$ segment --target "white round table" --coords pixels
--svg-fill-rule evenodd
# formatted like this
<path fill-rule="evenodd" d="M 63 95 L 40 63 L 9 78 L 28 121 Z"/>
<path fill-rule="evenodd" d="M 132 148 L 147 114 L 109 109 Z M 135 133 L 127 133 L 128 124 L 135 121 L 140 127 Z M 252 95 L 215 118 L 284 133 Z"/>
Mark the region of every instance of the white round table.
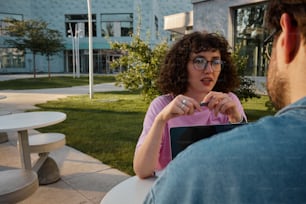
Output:
<path fill-rule="evenodd" d="M 142 204 L 146 196 L 151 188 L 153 184 L 157 177 L 153 177 L 145 179 L 141 179 L 137 176 L 133 176 L 133 177 L 127 179 L 117 185 L 108 192 L 102 200 L 100 204 L 118 204 L 122 203 L 127 204 Z"/>
<path fill-rule="evenodd" d="M 7 142 L 8 140 L 8 136 L 6 132 L 0 132 L 0 143 Z M 0 110 L 0 116 L 3 115 L 11 114 L 11 112 L 7 111 Z M 4 95 L 0 95 L 0 100 L 3 99 L 8 98 Z"/>
<path fill-rule="evenodd" d="M 49 126 L 62 122 L 66 119 L 66 114 L 61 112 L 38 111 L 36 112 L 32 112 L 18 113 L 0 116 L 0 132 L 18 131 L 18 143 L 20 152 L 21 162 L 23 168 L 31 170 L 32 169 L 31 162 L 29 145 L 28 134 L 28 130 L 38 128 Z"/>

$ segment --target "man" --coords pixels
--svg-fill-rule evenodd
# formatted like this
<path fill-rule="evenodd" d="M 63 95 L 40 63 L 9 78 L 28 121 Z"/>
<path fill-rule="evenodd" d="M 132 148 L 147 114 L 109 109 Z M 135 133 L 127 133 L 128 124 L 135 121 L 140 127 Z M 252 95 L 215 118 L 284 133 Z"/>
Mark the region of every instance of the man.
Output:
<path fill-rule="evenodd" d="M 272 54 L 269 65 L 267 84 L 269 95 L 276 108 L 282 109 L 274 117 L 270 116 L 231 131 L 194 144 L 188 148 L 169 164 L 165 171 L 152 188 L 146 199 L 145 203 L 169 204 L 174 203 L 236 203 L 306 203 L 306 0 L 271 0 L 268 5 L 266 18 L 269 28 L 274 31 L 270 37 L 273 41 Z"/>

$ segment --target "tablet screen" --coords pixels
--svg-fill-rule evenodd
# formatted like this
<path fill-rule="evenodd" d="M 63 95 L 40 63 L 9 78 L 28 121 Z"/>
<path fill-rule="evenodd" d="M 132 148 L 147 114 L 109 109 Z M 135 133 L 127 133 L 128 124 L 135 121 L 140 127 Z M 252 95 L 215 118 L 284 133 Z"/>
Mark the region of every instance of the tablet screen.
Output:
<path fill-rule="evenodd" d="M 219 133 L 230 130 L 236 127 L 243 125 L 243 123 L 239 124 L 234 124 L 216 125 L 198 126 L 176 127 L 170 128 L 170 142 L 171 148 L 172 158 L 173 160 L 176 156 L 178 154 L 191 144 L 205 138 L 207 138 Z"/>

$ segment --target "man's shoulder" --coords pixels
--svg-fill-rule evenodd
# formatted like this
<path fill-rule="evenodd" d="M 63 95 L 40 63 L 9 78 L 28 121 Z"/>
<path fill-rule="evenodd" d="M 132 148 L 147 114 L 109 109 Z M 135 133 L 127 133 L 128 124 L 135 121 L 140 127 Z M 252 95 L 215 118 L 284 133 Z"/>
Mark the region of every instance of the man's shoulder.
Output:
<path fill-rule="evenodd" d="M 158 203 L 163 196 L 154 196 L 156 195 L 170 195 L 173 188 L 177 192 L 176 199 L 182 203 L 192 203 L 190 199 L 194 199 L 199 203 L 206 203 L 203 201 L 217 201 L 220 203 L 225 203 L 231 200 L 236 203 L 247 203 L 249 198 L 253 198 L 255 203 L 262 203 L 262 199 L 270 195 L 278 195 L 278 193 L 288 189 L 287 182 L 277 182 L 286 180 L 291 183 L 289 186 L 300 187 L 299 182 L 305 178 L 305 146 L 306 138 L 303 130 L 306 130 L 306 124 L 298 126 L 288 126 L 289 121 L 282 117 L 276 117 L 271 116 L 260 119 L 259 121 L 238 127 L 228 132 L 222 133 L 207 139 L 204 139 L 191 145 L 182 152 L 170 163 L 159 181 L 160 185 L 156 185 L 153 189 L 152 194 Z M 210 190 L 214 190 L 214 194 L 209 193 Z M 234 198 L 238 198 L 237 202 L 233 201 Z M 169 197 L 172 202 L 173 196 Z"/>

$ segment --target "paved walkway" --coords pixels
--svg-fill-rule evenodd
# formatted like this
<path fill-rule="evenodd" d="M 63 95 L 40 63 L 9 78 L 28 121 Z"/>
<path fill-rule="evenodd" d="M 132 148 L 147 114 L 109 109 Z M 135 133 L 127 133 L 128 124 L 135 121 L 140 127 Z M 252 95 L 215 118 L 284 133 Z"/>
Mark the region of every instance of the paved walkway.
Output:
<path fill-rule="evenodd" d="M 95 204 L 99 203 L 107 192 L 116 185 L 130 176 L 113 168 L 112 168 L 85 154 L 66 145 L 65 147 L 50 153 L 50 156 L 56 161 L 59 166 L 61 175 L 61 180 L 53 184 L 41 186 L 31 197 L 21 202 L 23 204 L 38 204 L 42 203 L 55 204 Z M 0 90 L 0 95 L 5 95 L 8 97 L 0 101 L 0 110 L 6 110 L 14 113 L 21 112 L 32 109 L 36 109 L 35 104 L 44 103 L 49 100 L 54 100 L 72 95 L 77 95 L 88 94 L 89 90 L 89 86 L 77 86 L 79 87 L 65 88 L 34 90 Z M 0 144 L 0 171 L 5 169 L 21 167 L 18 150 L 16 149 L 17 132 L 8 132 L 9 141 Z M 112 83 L 107 83 L 93 86 L 93 92 L 99 92 L 106 91 L 123 90 L 123 88 L 114 86 Z M 0 81 L 18 78 L 34 77 L 31 75 L 0 75 Z M 39 157 L 35 154 L 31 154 L 33 162 Z M 29 134 L 37 132 L 34 129 Z"/>

